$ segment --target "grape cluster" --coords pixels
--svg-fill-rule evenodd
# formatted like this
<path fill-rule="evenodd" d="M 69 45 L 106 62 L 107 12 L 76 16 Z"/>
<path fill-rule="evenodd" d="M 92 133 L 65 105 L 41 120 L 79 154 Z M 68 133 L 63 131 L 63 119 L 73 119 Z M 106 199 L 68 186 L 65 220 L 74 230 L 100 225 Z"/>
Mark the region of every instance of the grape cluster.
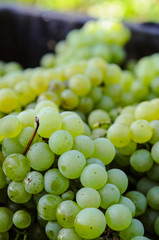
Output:
<path fill-rule="evenodd" d="M 64 41 L 56 45 L 56 54 L 47 54 L 41 60 L 41 66 L 34 69 L 23 70 L 18 63 L 0 63 L 0 182 L 0 240 L 19 239 L 81 240 L 90 239 L 102 240 L 106 237 L 119 237 L 123 240 L 149 240 L 144 235 L 144 225 L 147 232 L 158 234 L 159 216 L 158 212 L 159 208 L 158 201 L 159 197 L 158 176 L 159 153 L 158 148 L 159 136 L 158 132 L 159 124 L 159 99 L 149 100 L 154 92 L 155 87 L 150 86 L 150 80 L 145 84 L 144 65 L 146 60 L 140 60 L 135 67 L 135 71 L 123 70 L 117 64 L 123 60 L 124 54 L 123 46 L 128 40 L 131 34 L 121 23 L 97 22 L 92 21 L 87 23 L 81 30 L 72 30 Z M 155 70 L 153 76 L 157 77 L 157 54 L 147 59 L 154 59 Z M 151 219 L 151 224 L 147 223 L 147 219 Z M 152 85 L 156 86 L 157 79 Z M 137 187 L 133 188 L 136 183 Z M 144 62 L 143 66 L 140 62 Z"/>

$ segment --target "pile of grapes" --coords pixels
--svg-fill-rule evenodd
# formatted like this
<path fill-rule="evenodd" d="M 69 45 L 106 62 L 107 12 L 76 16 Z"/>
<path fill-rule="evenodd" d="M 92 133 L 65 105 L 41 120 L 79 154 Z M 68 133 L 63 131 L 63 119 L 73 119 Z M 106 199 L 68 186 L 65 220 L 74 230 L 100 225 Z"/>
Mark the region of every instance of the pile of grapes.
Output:
<path fill-rule="evenodd" d="M 124 60 L 125 54 L 123 47 L 130 37 L 130 32 L 120 23 L 104 21 L 94 22 L 90 21 L 81 29 L 70 32 L 65 41 L 59 42 L 56 47 L 56 53 L 43 56 L 39 67 L 32 69 L 23 69 L 19 64 L 14 62 L 8 63 L 0 62 L 0 216 L 0 240 L 87 240 L 143 240 L 158 239 L 159 233 L 159 79 L 159 54 L 145 57 L 129 68 L 123 70 L 118 64 Z"/>

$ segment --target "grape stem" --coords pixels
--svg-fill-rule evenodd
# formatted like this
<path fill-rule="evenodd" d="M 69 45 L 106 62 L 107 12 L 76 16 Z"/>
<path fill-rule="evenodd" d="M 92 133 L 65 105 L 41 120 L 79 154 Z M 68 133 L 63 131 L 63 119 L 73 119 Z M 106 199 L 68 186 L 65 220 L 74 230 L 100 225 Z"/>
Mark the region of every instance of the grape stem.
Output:
<path fill-rule="evenodd" d="M 31 138 L 28 143 L 23 153 L 23 155 L 25 155 L 29 148 L 36 134 L 39 127 L 39 119 L 37 116 L 35 117 L 36 127 L 34 131 L 32 136 L 31 137 Z"/>

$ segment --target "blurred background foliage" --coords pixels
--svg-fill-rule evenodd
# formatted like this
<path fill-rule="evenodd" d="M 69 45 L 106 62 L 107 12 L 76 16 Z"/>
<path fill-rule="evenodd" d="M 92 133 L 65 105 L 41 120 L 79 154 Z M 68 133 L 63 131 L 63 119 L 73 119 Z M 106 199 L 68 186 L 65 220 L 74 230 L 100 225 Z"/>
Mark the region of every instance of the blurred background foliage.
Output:
<path fill-rule="evenodd" d="M 158 22 L 159 20 L 159 0 L 0 0 L 0 2 L 11 2 L 24 4 L 28 4 L 34 6 L 51 10 L 62 11 L 68 11 L 81 13 L 85 13 L 95 17 L 102 18 L 111 18 L 134 21 L 138 22 L 139 21 L 149 21 Z"/>

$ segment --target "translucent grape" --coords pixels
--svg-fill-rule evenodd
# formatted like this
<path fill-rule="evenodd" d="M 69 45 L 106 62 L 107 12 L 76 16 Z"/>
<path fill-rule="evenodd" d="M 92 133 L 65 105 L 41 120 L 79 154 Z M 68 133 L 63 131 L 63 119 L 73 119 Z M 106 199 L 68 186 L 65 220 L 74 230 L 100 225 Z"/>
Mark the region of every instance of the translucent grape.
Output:
<path fill-rule="evenodd" d="M 10 138 L 16 137 L 20 132 L 22 128 L 22 124 L 18 117 L 15 115 L 8 115 L 6 116 L 1 119 L 0 120 L 0 133 L 4 136 Z"/>
<path fill-rule="evenodd" d="M 89 96 L 86 96 L 81 98 L 79 103 L 78 110 L 85 114 L 89 113 L 90 111 L 91 113 L 91 109 L 92 110 L 94 106 L 94 102 L 93 101 Z"/>
<path fill-rule="evenodd" d="M 54 168 L 55 169 L 50 169 L 45 173 L 44 178 L 44 187 L 47 192 L 51 194 L 59 195 L 63 193 L 68 189 L 69 185 L 69 180 L 62 175 L 58 169 Z"/>
<path fill-rule="evenodd" d="M 105 165 L 104 164 L 100 159 L 94 158 L 88 158 L 86 162 L 87 165 L 92 164 L 98 164 L 101 165 L 105 170 Z"/>
<path fill-rule="evenodd" d="M 67 200 L 62 202 L 58 205 L 56 213 L 56 216 L 57 220 L 60 225 L 64 227 L 69 228 L 74 226 L 74 221 L 76 216 L 79 212 L 81 209 L 76 202 L 69 200 Z"/>
<path fill-rule="evenodd" d="M 57 240 L 57 236 L 62 227 L 61 227 L 57 221 L 52 222 L 50 221 L 46 224 L 45 229 L 45 230 L 47 237 L 51 240 Z"/>
<path fill-rule="evenodd" d="M 136 217 L 142 215 L 144 212 L 145 214 L 145 212 L 147 208 L 147 201 L 145 196 L 141 193 L 137 191 L 130 191 L 126 193 L 125 197 L 126 197 L 130 198 L 135 205 L 136 209 L 135 217 L 136 215 Z"/>
<path fill-rule="evenodd" d="M 118 169 L 111 169 L 107 172 L 108 174 L 108 178 L 107 183 L 109 183 L 113 184 L 118 187 L 119 190 L 122 195 L 126 190 L 128 186 L 128 180 L 127 176 L 122 170 Z"/>
<path fill-rule="evenodd" d="M 111 184 L 105 184 L 103 187 L 98 190 L 100 194 L 101 200 L 100 207 L 105 208 L 103 209 L 107 209 L 110 206 L 117 203 L 119 200 L 120 196 L 120 192 L 119 190 L 115 185 Z"/>
<path fill-rule="evenodd" d="M 80 177 L 81 174 L 86 164 L 86 160 L 83 154 L 80 152 L 76 150 L 70 150 L 61 155 L 58 161 L 58 167 L 62 175 L 67 178 L 71 179 L 75 179 L 79 177 Z"/>
<path fill-rule="evenodd" d="M 65 88 L 65 86 L 64 82 L 58 79 L 52 79 L 54 80 L 50 81 L 48 89 L 49 91 L 57 93 L 58 95 L 62 93 Z"/>
<path fill-rule="evenodd" d="M 139 119 L 141 120 L 137 120 L 132 123 L 130 127 L 131 131 L 131 137 L 134 142 L 140 143 L 144 143 L 150 140 L 152 136 L 153 131 L 152 130 L 151 126 L 150 126 L 149 122 L 143 119 Z"/>
<path fill-rule="evenodd" d="M 23 229 L 28 227 L 31 223 L 31 217 L 29 213 L 24 210 L 18 210 L 20 211 L 16 211 L 13 216 L 13 222 L 16 227 L 20 229 Z"/>
<path fill-rule="evenodd" d="M 37 143 L 36 143 L 31 146 L 27 153 L 27 157 L 30 167 L 34 169 L 35 170 L 40 171 L 44 171 L 46 170 L 53 164 L 55 156 L 54 155 L 54 154 L 50 149 L 48 145 L 48 144 L 41 142 Z"/>
<path fill-rule="evenodd" d="M 53 101 L 47 100 L 43 100 L 45 101 L 40 101 L 40 102 L 36 104 L 35 109 L 36 113 L 39 113 L 42 109 L 47 107 L 51 107 L 51 108 L 54 112 L 58 113 L 58 107 Z"/>
<path fill-rule="evenodd" d="M 67 131 L 71 134 L 73 138 L 79 135 L 82 135 L 84 130 L 84 127 L 83 122 L 79 116 L 77 115 L 78 116 L 69 115 L 71 116 L 67 116 L 63 118 L 62 123 L 62 129 Z"/>
<path fill-rule="evenodd" d="M 2 150 L 4 157 L 6 157 L 11 154 L 15 153 L 19 153 L 21 154 L 23 153 L 25 148 L 21 145 L 19 141 L 18 136 L 14 138 L 5 138 L 2 143 Z"/>
<path fill-rule="evenodd" d="M 80 151 L 85 157 L 86 158 L 90 157 L 93 154 L 94 150 L 94 144 L 91 138 L 87 136 L 83 135 L 80 135 L 74 138 L 73 146 L 73 149 L 76 150 Z"/>
<path fill-rule="evenodd" d="M 56 220 L 56 212 L 58 204 L 62 202 L 62 201 L 61 197 L 56 195 L 50 194 L 46 194 L 40 198 L 38 202 L 37 208 L 39 216 L 44 219 L 49 221 L 53 221 Z"/>
<path fill-rule="evenodd" d="M 18 116 L 18 117 L 22 123 L 24 128 L 26 127 L 30 127 L 34 128 L 34 123 L 36 114 L 35 110 L 31 109 L 26 109 L 28 110 L 25 110 L 19 113 Z"/>
<path fill-rule="evenodd" d="M 152 167 L 147 173 L 148 178 L 154 181 L 159 181 L 159 164 L 154 164 Z"/>
<path fill-rule="evenodd" d="M 158 216 L 155 221 L 154 226 L 155 233 L 156 233 L 158 237 L 159 235 L 159 216 Z"/>
<path fill-rule="evenodd" d="M 76 201 L 81 208 L 87 208 L 91 207 L 95 208 L 99 208 L 101 200 L 100 194 L 95 189 L 86 187 L 87 188 L 81 188 L 76 194 Z"/>
<path fill-rule="evenodd" d="M 78 240 L 82 240 L 82 238 L 78 235 L 74 229 L 75 228 L 62 228 L 59 232 L 57 238 L 57 240 L 71 240 L 69 239 Z"/>
<path fill-rule="evenodd" d="M 58 155 L 62 155 L 63 153 L 72 149 L 73 143 L 73 139 L 70 133 L 64 130 L 59 130 L 55 132 L 50 136 L 49 141 L 49 146 L 52 151 L 56 154 Z"/>
<path fill-rule="evenodd" d="M 107 135 L 108 139 L 117 147 L 122 147 L 126 146 L 129 142 L 131 137 L 130 130 L 131 129 L 127 126 L 122 124 L 116 123 L 112 125 L 111 126 L 108 130 Z"/>
<path fill-rule="evenodd" d="M 137 147 L 137 143 L 133 142 L 135 141 L 130 140 L 128 144 L 126 146 L 122 147 L 121 147 L 117 149 L 120 154 L 127 156 L 133 154 Z"/>
<path fill-rule="evenodd" d="M 147 193 L 147 197 L 146 195 L 147 201 L 149 205 L 152 209 L 159 210 L 159 186 L 156 186 L 152 187 Z"/>
<path fill-rule="evenodd" d="M 83 131 L 83 135 L 90 136 L 91 136 L 91 132 L 90 128 L 87 123 L 83 122 L 84 130 Z"/>
<path fill-rule="evenodd" d="M 2 167 L 0 167 L 0 189 L 2 189 L 7 185 L 6 176 L 3 171 Z"/>
<path fill-rule="evenodd" d="M 89 114 L 88 118 L 88 122 L 89 126 L 93 129 L 95 124 L 100 123 L 107 123 L 110 119 L 108 113 L 105 111 L 100 109 L 96 109 L 94 110 Z"/>
<path fill-rule="evenodd" d="M 97 158 L 98 158 L 103 161 L 104 164 L 106 165 L 110 163 L 114 159 L 116 151 L 115 152 L 115 148 L 114 146 L 109 139 L 103 138 L 98 138 L 93 141 L 94 143 L 94 151 L 92 155 L 92 157 Z"/>
<path fill-rule="evenodd" d="M 79 99 L 78 95 L 76 95 L 73 91 L 69 89 L 65 89 L 61 94 L 61 104 L 64 109 L 69 110 L 75 109 L 79 104 Z"/>
<path fill-rule="evenodd" d="M 42 174 L 36 171 L 31 171 L 33 172 L 29 172 L 25 178 L 24 181 L 24 187 L 27 192 L 31 194 L 35 194 L 39 193 L 43 190 L 44 184 L 44 179 Z"/>
<path fill-rule="evenodd" d="M 0 228 L 0 233 L 6 232 L 12 227 L 13 223 L 12 218 L 13 214 L 8 208 L 4 207 L 0 207 L 0 223 L 1 221 Z"/>
<path fill-rule="evenodd" d="M 157 142 L 158 140 L 159 142 L 159 120 L 153 120 L 155 121 L 151 121 L 150 124 L 151 127 L 153 131 L 151 139 L 148 141 L 152 144 L 153 144 Z"/>
<path fill-rule="evenodd" d="M 74 226 L 77 233 L 83 238 L 90 239 L 98 237 L 104 232 L 106 225 L 106 220 L 104 214 L 99 209 L 93 208 L 85 208 L 78 213 L 75 219 Z"/>
<path fill-rule="evenodd" d="M 132 220 L 132 215 L 128 207 L 122 204 L 114 204 L 107 209 L 105 214 L 107 223 L 110 228 L 116 231 L 121 231 L 127 228 L 130 224 Z"/>
<path fill-rule="evenodd" d="M 122 240 L 130 240 L 135 237 L 138 236 L 143 236 L 144 234 L 144 227 L 142 223 L 137 219 L 132 219 L 132 220 L 129 226 L 125 229 L 119 232 L 121 233 L 119 234 Z"/>
<path fill-rule="evenodd" d="M 103 79 L 103 74 L 102 72 L 98 67 L 94 66 L 88 65 L 88 67 L 87 67 L 85 72 L 86 76 L 88 76 L 91 82 L 92 86 L 98 86 L 102 83 Z"/>
<path fill-rule="evenodd" d="M 120 198 L 118 202 L 120 204 L 122 204 L 128 207 L 131 212 L 133 218 L 135 215 L 136 208 L 135 205 L 132 200 L 126 197 L 122 196 L 120 196 Z"/>
<path fill-rule="evenodd" d="M 29 84 L 30 82 L 30 87 L 35 91 L 36 95 L 40 95 L 41 93 L 46 91 L 48 87 L 48 81 L 46 81 L 46 79 L 42 74 L 34 72 L 34 73 L 31 78 Z"/>
<path fill-rule="evenodd" d="M 7 88 L 2 88 L 4 89 L 0 89 L 0 111 L 5 113 L 9 113 L 16 109 L 16 108 L 18 104 L 18 97 L 14 90 Z"/>
<path fill-rule="evenodd" d="M 153 165 L 153 161 L 151 155 L 149 151 L 145 149 L 140 149 L 138 150 L 137 150 L 131 155 L 130 160 L 130 164 L 135 171 L 140 172 L 146 172 L 151 169 L 152 165 Z"/>
<path fill-rule="evenodd" d="M 6 176 L 12 180 L 15 181 L 22 181 L 30 170 L 30 166 L 29 166 L 27 158 L 24 155 L 20 154 L 15 154 L 17 153 L 9 155 L 4 161 L 3 164 L 3 170 Z"/>
<path fill-rule="evenodd" d="M 61 195 L 61 198 L 64 200 L 73 200 L 75 196 L 74 192 L 70 190 L 69 190 L 65 192 Z"/>
<path fill-rule="evenodd" d="M 103 167 L 98 164 L 90 164 L 85 167 L 81 175 L 80 180 L 81 182 L 84 187 L 92 187 L 90 188 L 98 189 L 104 186 L 107 181 L 107 173 L 106 171 Z"/>
<path fill-rule="evenodd" d="M 138 119 L 144 119 L 150 122 L 151 121 L 156 120 L 158 118 L 158 114 L 159 112 L 157 107 L 156 104 L 152 103 L 154 102 L 147 101 L 145 101 L 141 103 L 136 107 L 135 114 L 135 118 Z"/>
<path fill-rule="evenodd" d="M 91 88 L 91 82 L 89 78 L 85 75 L 81 74 L 77 74 L 75 75 L 70 79 L 68 85 L 69 83 L 69 88 L 79 96 L 83 96 L 87 95 Z"/>
<path fill-rule="evenodd" d="M 62 121 L 59 114 L 55 112 L 50 109 L 45 109 L 45 108 L 41 110 L 37 116 L 39 119 L 39 123 L 38 134 L 43 137 L 45 138 L 49 138 L 54 131 L 60 130 L 60 129 L 62 125 Z"/>
<path fill-rule="evenodd" d="M 154 161 L 158 164 L 159 162 L 159 149 L 158 151 L 159 145 L 159 141 L 158 141 L 152 146 L 151 151 L 151 155 Z"/>
<path fill-rule="evenodd" d="M 19 142 L 21 145 L 22 146 L 25 148 L 27 147 L 27 145 L 29 142 L 34 132 L 34 128 L 30 127 L 25 127 L 25 129 L 24 127 L 18 137 Z M 34 137 L 33 142 L 32 140 L 32 144 L 33 144 L 39 141 L 40 139 L 37 133 Z"/>
<path fill-rule="evenodd" d="M 134 116 L 132 114 L 128 113 L 123 113 L 121 114 L 116 118 L 115 122 L 121 124 L 128 126 L 130 126 L 134 120 Z"/>

